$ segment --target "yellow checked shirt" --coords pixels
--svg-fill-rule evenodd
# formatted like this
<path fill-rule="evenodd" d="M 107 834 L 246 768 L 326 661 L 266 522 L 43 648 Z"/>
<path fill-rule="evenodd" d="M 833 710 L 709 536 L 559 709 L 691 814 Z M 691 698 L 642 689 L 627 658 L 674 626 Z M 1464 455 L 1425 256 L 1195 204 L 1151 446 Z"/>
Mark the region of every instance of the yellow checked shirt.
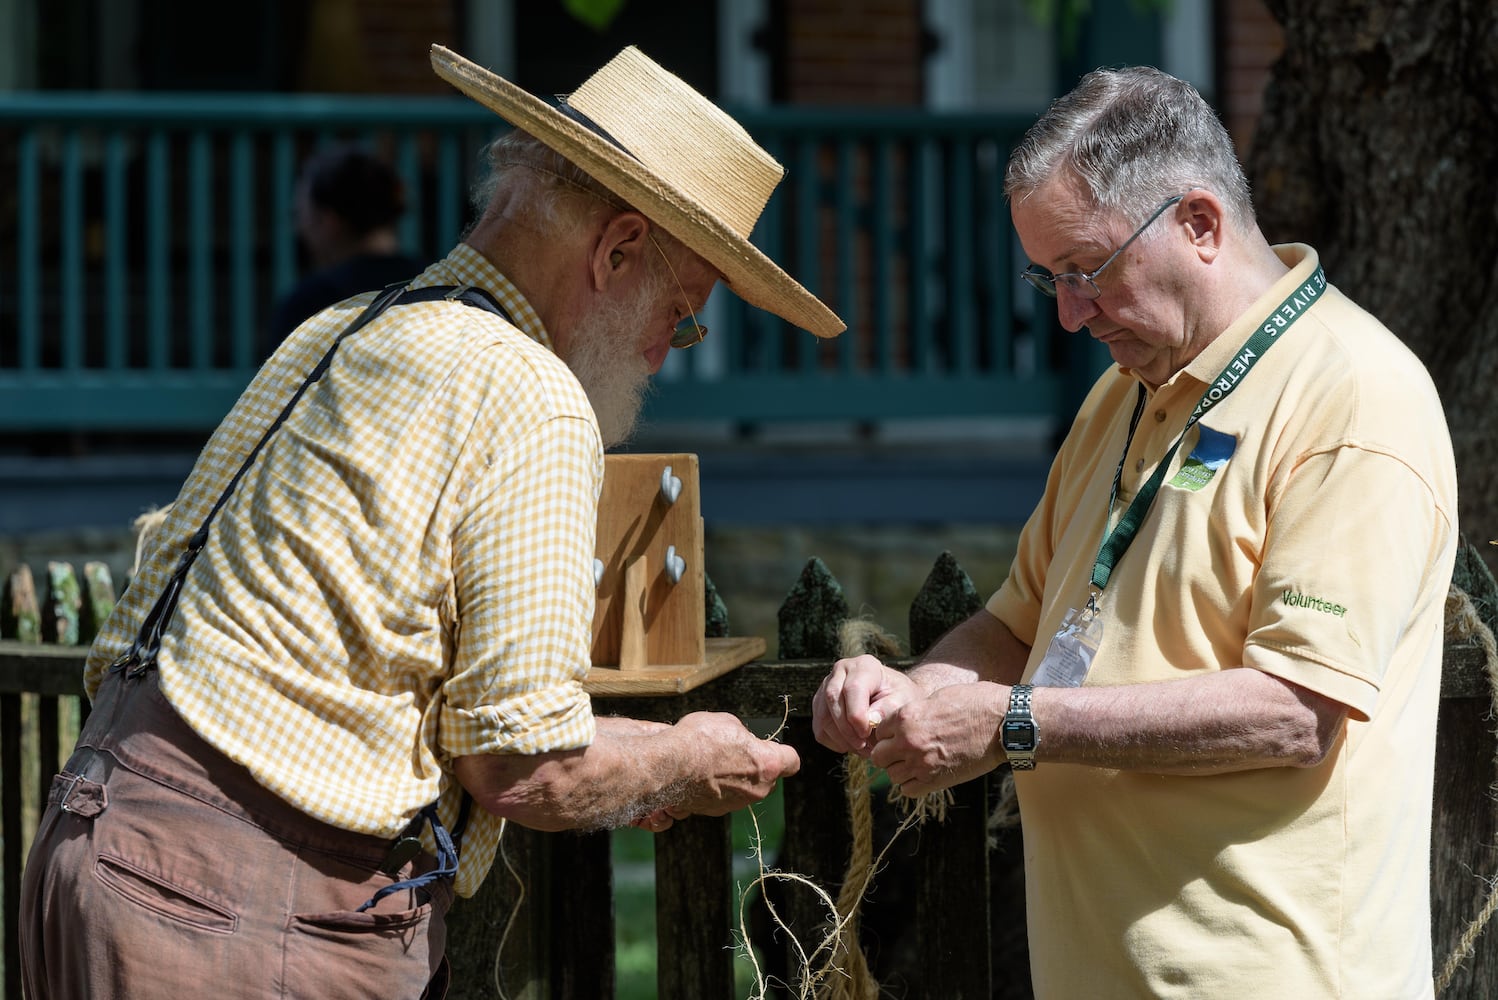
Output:
<path fill-rule="evenodd" d="M 392 837 L 440 793 L 442 819 L 452 829 L 461 793 L 448 764 L 455 755 L 531 754 L 586 746 L 595 734 L 589 699 L 580 686 L 590 663 L 594 537 L 604 458 L 595 418 L 580 384 L 553 351 L 538 317 L 513 286 L 476 251 L 461 245 L 427 270 L 412 286 L 472 284 L 494 294 L 519 328 L 478 307 L 444 301 L 395 306 L 340 345 L 329 370 L 299 401 L 212 522 L 206 546 L 192 567 L 159 655 L 161 689 L 182 717 L 212 745 L 250 770 L 266 787 L 317 819 L 353 831 Z M 205 447 L 144 564 L 90 651 L 85 686 L 92 697 L 109 663 L 131 643 L 185 547 L 244 459 L 335 338 L 374 296 L 367 294 L 322 312 L 302 325 L 262 368 Z M 500 821 L 474 807 L 464 836 L 456 892 L 471 896 L 493 862 Z"/>

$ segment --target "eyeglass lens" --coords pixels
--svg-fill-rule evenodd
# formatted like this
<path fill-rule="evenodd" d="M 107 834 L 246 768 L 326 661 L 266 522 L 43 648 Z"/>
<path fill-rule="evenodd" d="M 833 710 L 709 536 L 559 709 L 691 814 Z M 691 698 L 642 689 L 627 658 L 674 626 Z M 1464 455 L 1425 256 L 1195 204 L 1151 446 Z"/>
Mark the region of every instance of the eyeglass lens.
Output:
<path fill-rule="evenodd" d="M 681 349 L 693 346 L 707 337 L 708 328 L 704 325 L 697 322 L 694 316 L 688 316 L 679 322 L 670 341 L 672 347 Z"/>
<path fill-rule="evenodd" d="M 689 315 L 678 322 L 670 341 L 671 347 L 679 349 L 687 348 L 699 343 L 706 337 L 708 330 L 706 326 L 698 322 L 689 300 L 669 259 L 652 234 L 650 238 L 668 269 L 686 304 Z"/>

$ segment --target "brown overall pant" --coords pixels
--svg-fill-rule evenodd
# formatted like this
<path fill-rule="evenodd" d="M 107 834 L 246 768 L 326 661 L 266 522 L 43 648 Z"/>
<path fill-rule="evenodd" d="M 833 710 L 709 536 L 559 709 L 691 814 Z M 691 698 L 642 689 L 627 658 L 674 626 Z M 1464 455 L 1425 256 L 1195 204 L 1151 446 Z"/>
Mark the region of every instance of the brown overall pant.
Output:
<path fill-rule="evenodd" d="M 396 891 L 362 914 L 357 908 L 385 885 L 434 868 L 434 858 L 424 852 L 393 875 L 381 873 L 393 842 L 321 824 L 263 788 L 244 770 L 197 737 L 160 694 L 154 670 L 135 680 L 112 673 L 103 684 L 74 754 L 55 781 L 24 871 L 19 932 L 27 1000 L 212 996 L 226 998 L 440 998 L 446 993 L 445 915 L 452 898 L 450 880 L 440 880 L 423 889 Z"/>

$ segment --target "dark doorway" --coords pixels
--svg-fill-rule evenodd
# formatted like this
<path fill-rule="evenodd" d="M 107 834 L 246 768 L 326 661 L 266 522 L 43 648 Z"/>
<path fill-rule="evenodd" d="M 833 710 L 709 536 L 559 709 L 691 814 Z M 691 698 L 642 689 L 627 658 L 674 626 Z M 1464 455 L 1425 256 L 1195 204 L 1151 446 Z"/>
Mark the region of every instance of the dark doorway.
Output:
<path fill-rule="evenodd" d="M 718 87 L 717 3 L 701 2 L 688 4 L 659 0 L 627 0 L 609 26 L 600 32 L 573 17 L 560 2 L 541 3 L 529 2 L 514 4 L 515 83 L 531 93 L 547 98 L 570 93 L 625 46 L 634 45 L 709 98 L 717 98 Z"/>

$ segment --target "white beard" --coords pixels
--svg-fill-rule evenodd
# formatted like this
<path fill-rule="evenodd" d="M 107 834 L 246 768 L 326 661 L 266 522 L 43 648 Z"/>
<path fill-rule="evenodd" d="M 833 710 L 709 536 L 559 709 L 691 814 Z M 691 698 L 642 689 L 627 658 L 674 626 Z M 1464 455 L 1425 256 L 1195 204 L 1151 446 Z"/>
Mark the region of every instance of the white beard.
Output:
<path fill-rule="evenodd" d="M 638 345 L 639 337 L 647 328 L 662 291 L 650 281 L 633 301 L 608 303 L 587 315 L 573 331 L 565 360 L 585 390 L 598 422 L 603 444 L 606 449 L 625 443 L 634 433 L 639 414 L 650 388 L 650 368 Z"/>

